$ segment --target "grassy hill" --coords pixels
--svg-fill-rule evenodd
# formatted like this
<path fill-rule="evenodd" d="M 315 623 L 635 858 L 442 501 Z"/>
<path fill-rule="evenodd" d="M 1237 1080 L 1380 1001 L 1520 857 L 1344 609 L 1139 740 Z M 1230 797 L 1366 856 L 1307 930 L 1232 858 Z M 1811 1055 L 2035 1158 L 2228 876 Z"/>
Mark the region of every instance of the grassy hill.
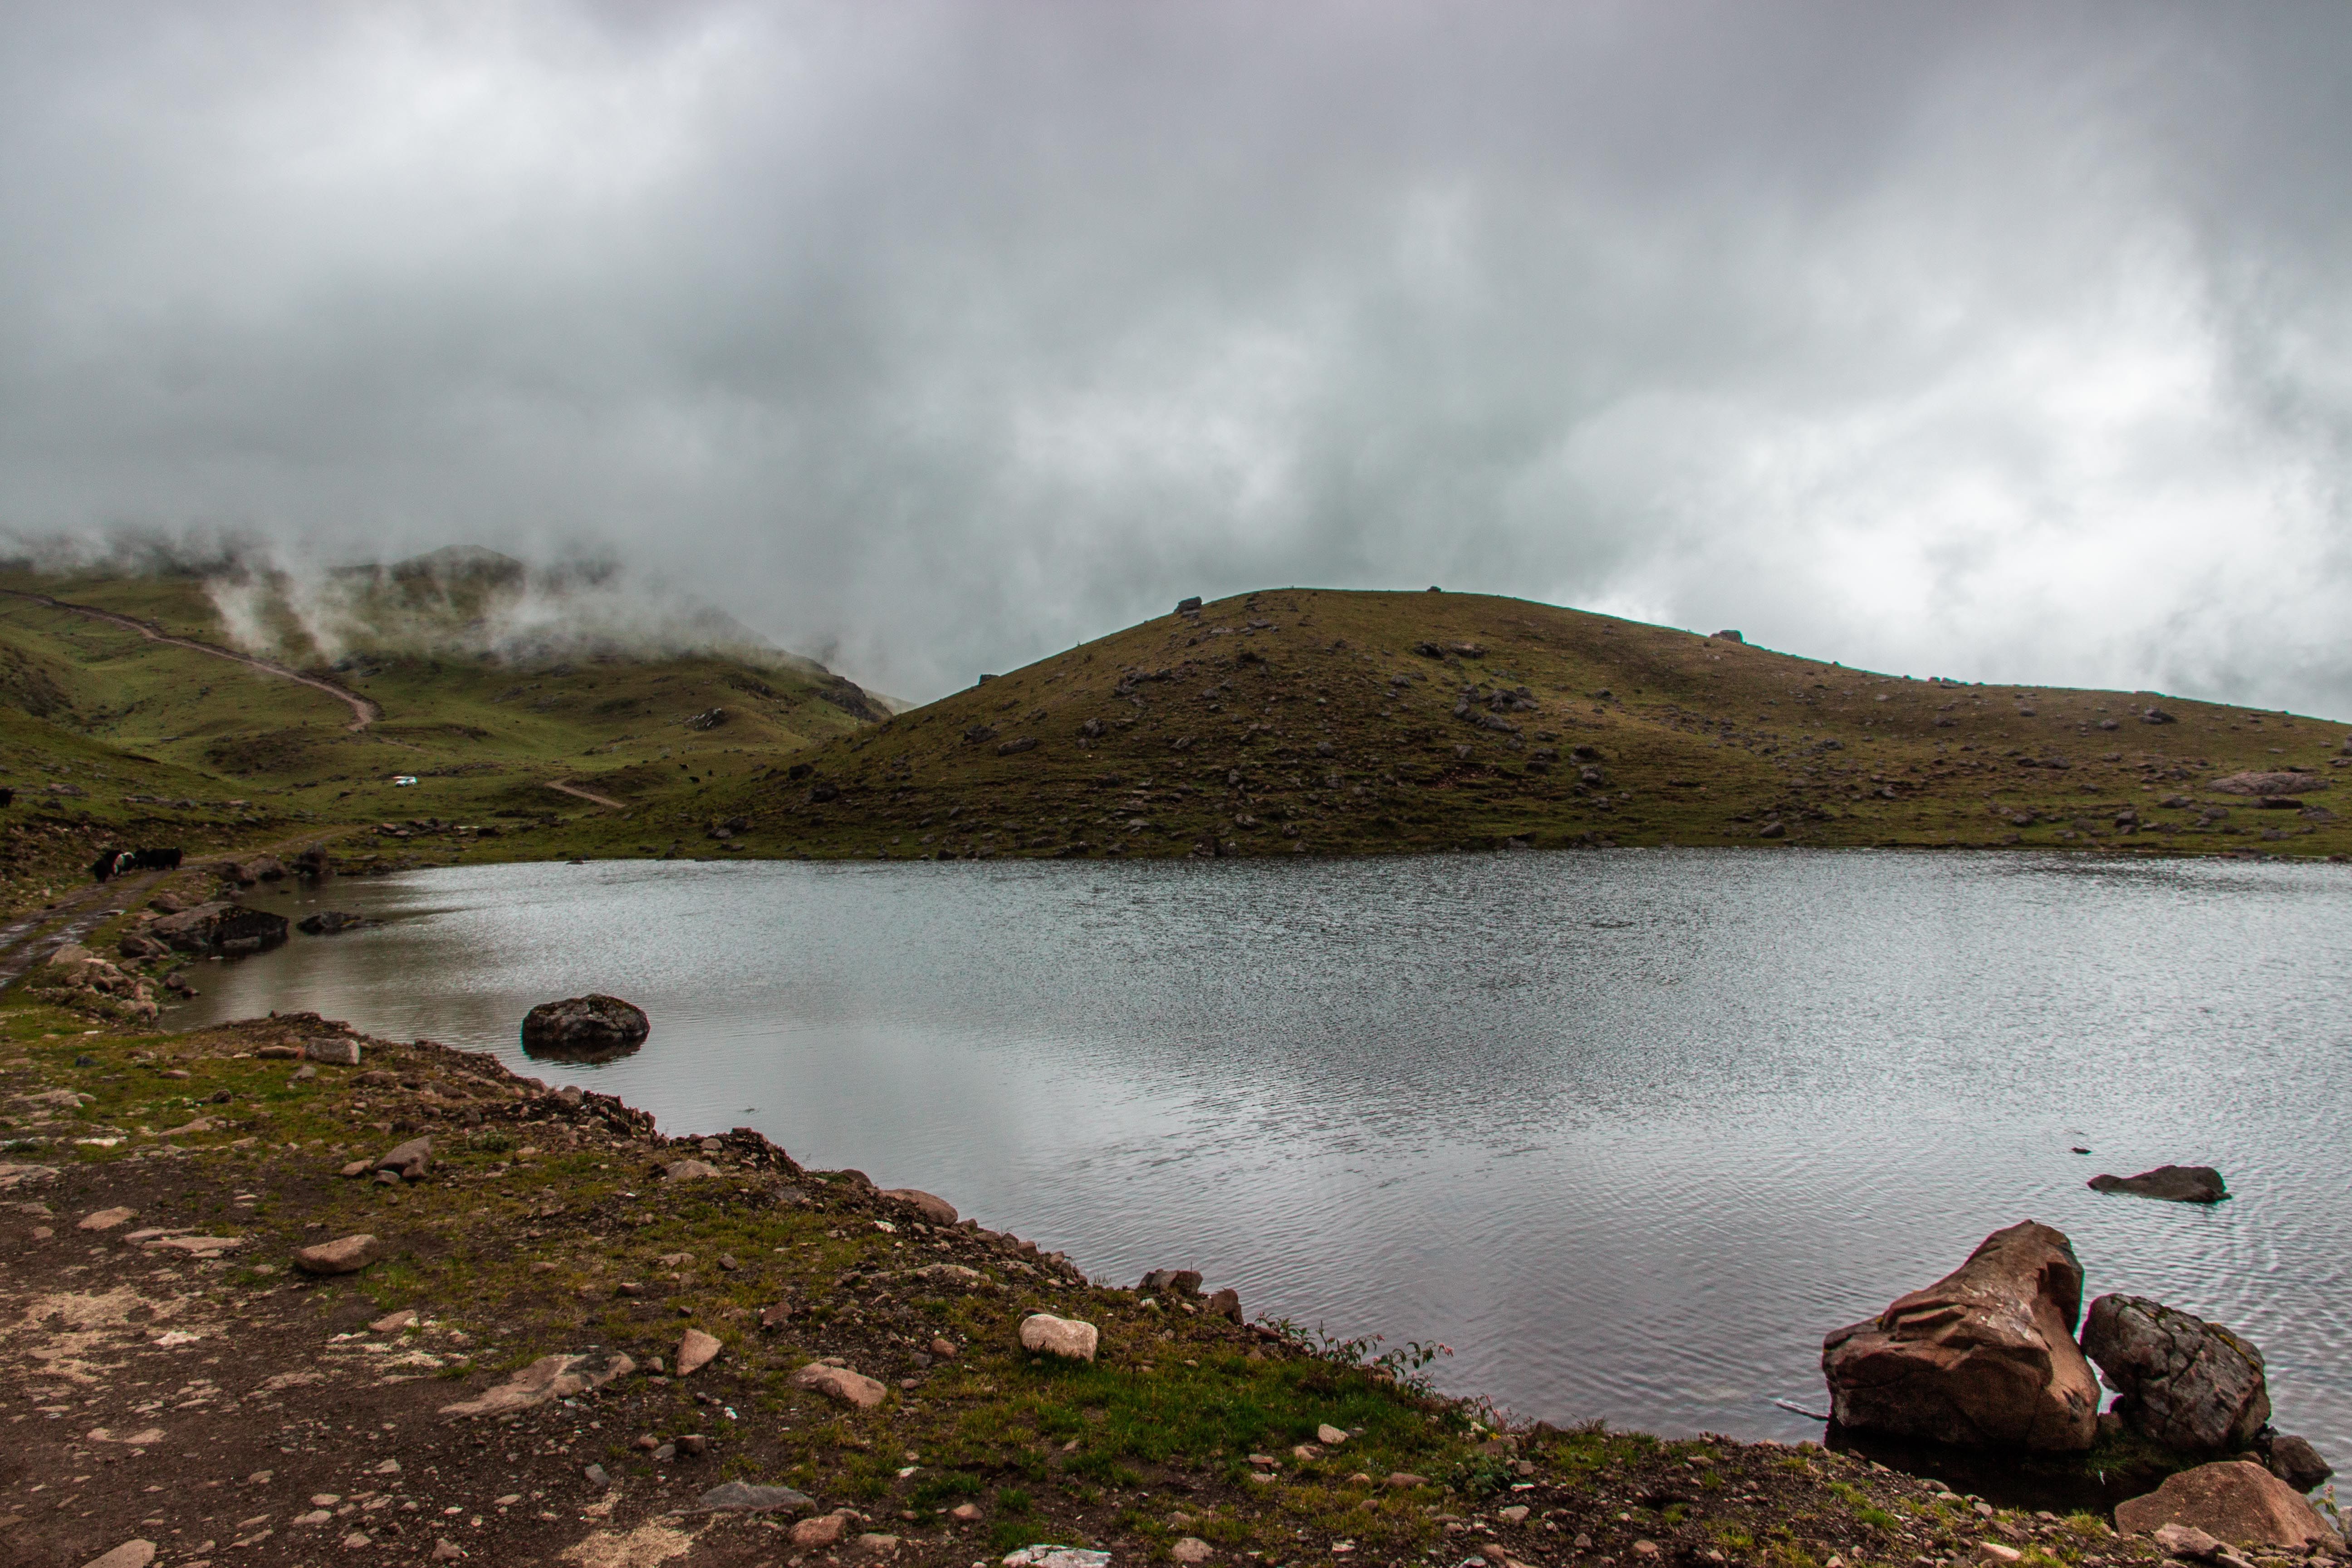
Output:
<path fill-rule="evenodd" d="M 743 825 L 738 840 L 772 851 L 890 856 L 1301 854 L 1601 845 L 2030 846 L 2325 855 L 2352 851 L 2352 831 L 2330 808 L 2349 730 L 2338 723 L 2137 693 L 1965 684 L 1885 676 L 1699 635 L 1517 600 L 1465 595 L 1284 589 L 1240 596 L 1141 624 L 819 746 L 768 777 L 709 792 L 699 809 Z M 2242 770 L 2309 770 L 2315 788 L 2272 806 L 2210 786 Z"/>
<path fill-rule="evenodd" d="M 0 784 L 17 790 L 17 804 L 0 816 L 0 901 L 20 908 L 75 881 L 100 845 L 175 844 L 192 851 L 249 847 L 333 833 L 341 857 L 396 861 L 566 853 L 575 828 L 600 847 L 625 823 L 631 847 L 666 802 L 692 799 L 711 780 L 743 777 L 885 715 L 859 688 L 808 661 L 758 647 L 662 653 L 548 625 L 536 637 L 485 647 L 477 636 L 494 582 L 451 584 L 447 574 L 376 568 L 345 597 L 338 647 L 320 649 L 288 602 L 289 585 L 264 582 L 233 605 L 248 624 L 231 627 L 216 595 L 194 574 L 0 574 Z M 345 697 L 83 613 L 94 608 L 221 650 L 258 626 L 276 639 L 277 663 L 374 704 L 381 715 L 360 728 Z"/>

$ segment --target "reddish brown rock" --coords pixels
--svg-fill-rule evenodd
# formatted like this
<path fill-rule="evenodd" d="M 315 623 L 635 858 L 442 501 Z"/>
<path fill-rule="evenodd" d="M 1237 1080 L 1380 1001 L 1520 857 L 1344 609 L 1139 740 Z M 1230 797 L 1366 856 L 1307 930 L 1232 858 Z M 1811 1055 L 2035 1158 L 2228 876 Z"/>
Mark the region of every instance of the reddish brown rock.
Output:
<path fill-rule="evenodd" d="M 360 1234 L 298 1249 L 291 1256 L 296 1268 L 305 1273 L 316 1275 L 336 1275 L 357 1272 L 383 1256 L 383 1247 L 373 1235 Z"/>
<path fill-rule="evenodd" d="M 1948 1444 L 2061 1451 L 2088 1449 L 2095 1436 L 2100 1386 L 2072 1336 L 2081 1305 L 2082 1268 L 2065 1235 L 2030 1220 L 1992 1234 L 1952 1275 L 1895 1300 L 1878 1317 L 1835 1331 L 1824 1342 L 1822 1362 L 1835 1420 L 1845 1427 Z"/>
<path fill-rule="evenodd" d="M 814 1363 L 800 1369 L 790 1380 L 793 1385 L 816 1392 L 862 1409 L 871 1409 L 882 1404 L 887 1392 L 880 1383 L 847 1368 L 830 1365 L 824 1363 Z"/>
<path fill-rule="evenodd" d="M 2115 1512 L 2118 1530 L 2127 1534 L 2151 1533 L 2167 1524 L 2189 1526 L 2237 1545 L 2300 1548 L 2315 1542 L 2334 1550 L 2341 1542 L 2305 1498 L 2259 1465 L 2240 1459 L 2208 1464 L 2169 1476 L 2155 1492 L 2117 1504 Z"/>

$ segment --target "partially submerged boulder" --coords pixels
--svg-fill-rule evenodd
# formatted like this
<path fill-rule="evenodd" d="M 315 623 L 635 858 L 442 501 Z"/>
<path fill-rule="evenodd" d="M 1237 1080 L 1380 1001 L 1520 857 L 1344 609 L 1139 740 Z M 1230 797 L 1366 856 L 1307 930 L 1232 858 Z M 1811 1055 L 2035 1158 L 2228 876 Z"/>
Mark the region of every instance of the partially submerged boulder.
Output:
<path fill-rule="evenodd" d="M 649 1020 L 645 1011 L 618 997 L 596 994 L 539 1005 L 529 1011 L 521 1026 L 521 1044 L 530 1056 L 595 1060 L 626 1054 L 639 1047 L 649 1034 Z"/>
<path fill-rule="evenodd" d="M 306 917 L 297 923 L 296 929 L 309 935 L 328 935 L 379 925 L 380 921 L 373 917 L 331 910 L 317 912 Z"/>
<path fill-rule="evenodd" d="M 2302 1436 L 2266 1431 L 2257 1436 L 2253 1449 L 2270 1471 L 2299 1492 L 2308 1493 L 2328 1480 L 2336 1473 L 2313 1445 Z"/>
<path fill-rule="evenodd" d="M 2166 1164 L 2126 1178 L 2105 1173 L 2092 1178 L 2086 1185 L 2103 1194 L 2121 1194 L 2167 1201 L 2199 1204 L 2214 1204 L 2231 1196 L 2220 1173 L 2212 1167 Z"/>
<path fill-rule="evenodd" d="M 2263 1358 L 2256 1347 L 2227 1329 L 2145 1298 L 2112 1293 L 2092 1302 L 2081 1336 L 2082 1349 L 2120 1396 L 2113 1409 L 2126 1426 L 2159 1446 L 2192 1453 L 2234 1452 L 2249 1447 L 2270 1416 Z"/>
<path fill-rule="evenodd" d="M 2080 1310 L 2082 1268 L 2065 1235 L 2030 1220 L 1992 1234 L 1950 1276 L 1895 1300 L 1877 1317 L 1835 1331 L 1824 1342 L 1822 1362 L 1835 1422 L 1847 1428 L 1955 1445 L 2066 1451 L 2087 1449 L 2095 1439 L 2101 1391 L 2072 1333 Z"/>
<path fill-rule="evenodd" d="M 194 953 L 258 952 L 282 944 L 288 938 L 289 921 L 281 915 L 226 901 L 210 901 L 158 919 L 147 925 L 146 933 L 179 952 Z"/>
<path fill-rule="evenodd" d="M 2342 1542 L 2305 1498 L 2257 1464 L 2226 1459 L 2170 1475 L 2153 1493 L 2122 1502 L 2114 1510 L 2117 1530 L 2126 1534 L 2149 1534 L 2165 1525 L 2189 1526 L 2236 1545 L 2301 1549 L 2314 1543 L 2334 1550 Z"/>

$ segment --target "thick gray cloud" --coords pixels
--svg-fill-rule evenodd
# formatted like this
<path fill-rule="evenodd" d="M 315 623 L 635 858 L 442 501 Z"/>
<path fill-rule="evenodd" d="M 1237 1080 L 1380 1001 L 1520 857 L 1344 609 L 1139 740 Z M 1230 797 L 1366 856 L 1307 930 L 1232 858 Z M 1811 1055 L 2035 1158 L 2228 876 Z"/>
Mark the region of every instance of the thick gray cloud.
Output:
<path fill-rule="evenodd" d="M 0 18 L 0 524 L 20 531 L 249 530 L 322 562 L 471 542 L 535 556 L 603 551 L 887 689 L 921 699 L 1200 594 L 1292 582 L 1502 591 L 1701 627 L 1735 624 L 1767 644 L 1923 675 L 2149 687 L 2352 714 L 2344 471 L 2352 439 L 2350 15 L 2325 5 L 892 5 L 16 6 Z"/>

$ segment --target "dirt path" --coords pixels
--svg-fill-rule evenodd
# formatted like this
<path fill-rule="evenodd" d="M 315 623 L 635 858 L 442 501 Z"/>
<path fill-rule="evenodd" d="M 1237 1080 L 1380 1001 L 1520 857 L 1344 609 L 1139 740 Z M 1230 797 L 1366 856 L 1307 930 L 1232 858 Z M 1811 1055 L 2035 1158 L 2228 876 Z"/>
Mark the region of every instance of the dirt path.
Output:
<path fill-rule="evenodd" d="M 617 810 L 628 810 L 625 803 L 579 787 L 564 782 L 555 781 L 547 781 L 547 787 L 589 802 Z"/>
<path fill-rule="evenodd" d="M 61 601 L 51 596 L 14 590 L 0 590 L 8 596 L 110 623 L 137 632 L 147 639 L 238 663 L 255 670 L 301 684 L 331 695 L 350 707 L 355 716 L 346 729 L 356 733 L 383 716 L 378 703 L 322 678 L 308 675 L 275 661 L 194 639 L 168 634 L 134 617 L 97 607 Z"/>

